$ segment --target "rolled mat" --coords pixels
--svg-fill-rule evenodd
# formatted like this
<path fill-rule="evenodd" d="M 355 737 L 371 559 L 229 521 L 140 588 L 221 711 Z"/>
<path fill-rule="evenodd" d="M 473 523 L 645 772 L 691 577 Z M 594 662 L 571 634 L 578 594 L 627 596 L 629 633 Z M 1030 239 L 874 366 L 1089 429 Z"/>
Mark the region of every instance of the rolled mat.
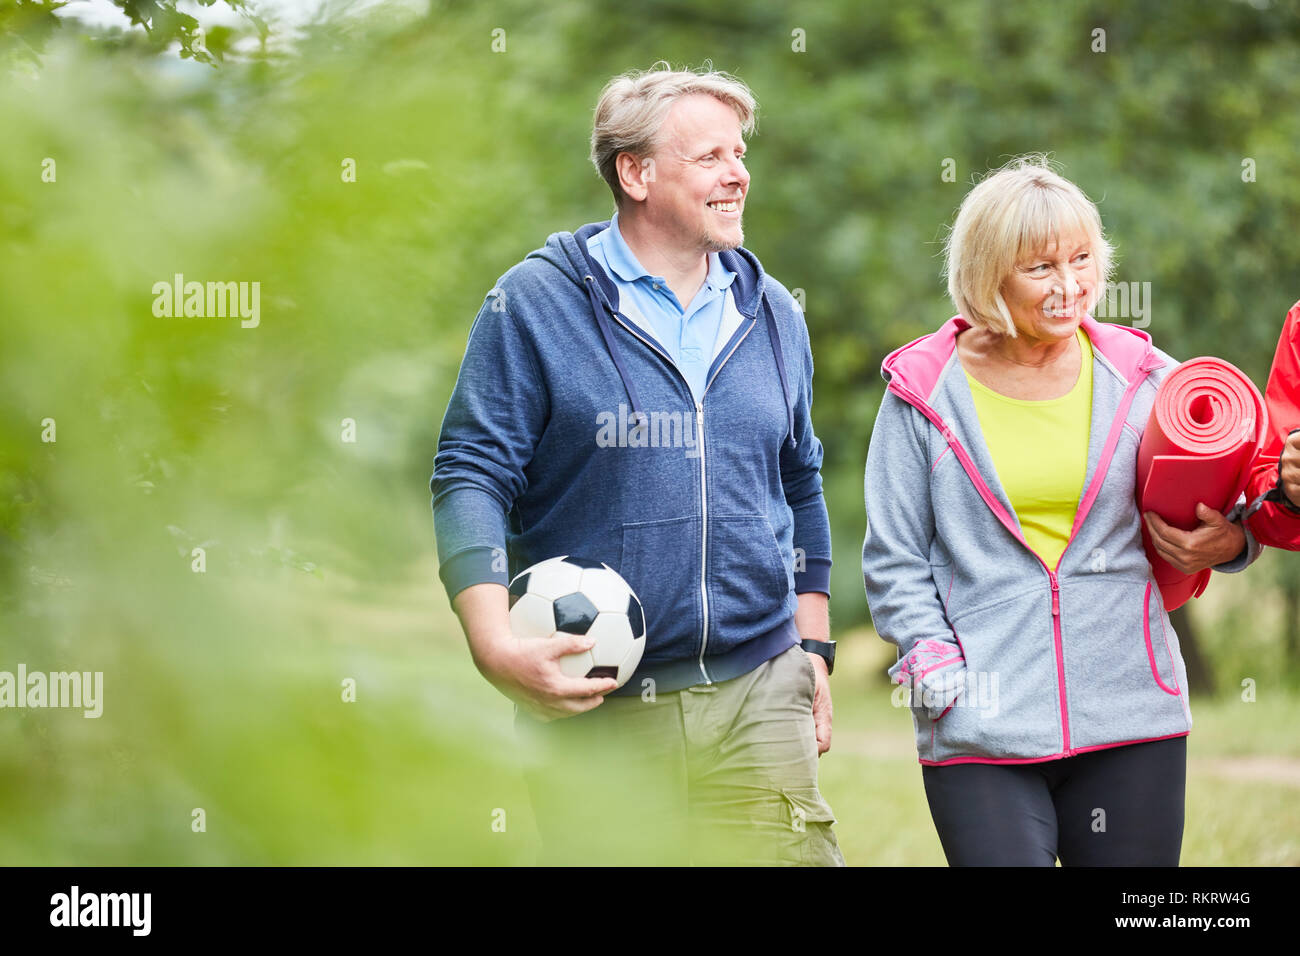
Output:
<path fill-rule="evenodd" d="M 1138 453 L 1137 499 L 1140 512 L 1153 511 L 1171 525 L 1187 532 L 1201 525 L 1195 508 L 1200 501 L 1223 513 L 1231 509 L 1248 483 L 1250 469 L 1267 434 L 1267 411 L 1259 390 L 1243 372 L 1224 360 L 1202 356 L 1183 363 L 1164 380 L 1159 389 Z M 1143 542 L 1167 611 L 1171 611 L 1204 592 L 1211 575 L 1209 568 L 1190 576 L 1183 574 L 1158 555 L 1143 521 Z"/>

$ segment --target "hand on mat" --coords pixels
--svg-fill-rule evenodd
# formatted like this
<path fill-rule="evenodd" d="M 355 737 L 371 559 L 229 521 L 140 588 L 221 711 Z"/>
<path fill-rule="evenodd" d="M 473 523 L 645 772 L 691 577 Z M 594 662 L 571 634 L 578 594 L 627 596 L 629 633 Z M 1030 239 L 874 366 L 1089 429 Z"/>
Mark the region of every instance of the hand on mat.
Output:
<path fill-rule="evenodd" d="M 1246 544 L 1245 535 L 1240 525 L 1227 521 L 1224 515 L 1200 502 L 1195 510 L 1201 526 L 1189 531 L 1183 531 L 1170 525 L 1153 512 L 1146 512 L 1144 516 L 1153 544 L 1160 556 L 1182 573 L 1191 574 L 1232 560 L 1240 555 Z"/>
<path fill-rule="evenodd" d="M 1300 507 L 1300 430 L 1291 432 L 1284 445 L 1280 459 L 1279 472 L 1282 484 L 1282 491 L 1294 506 Z"/>

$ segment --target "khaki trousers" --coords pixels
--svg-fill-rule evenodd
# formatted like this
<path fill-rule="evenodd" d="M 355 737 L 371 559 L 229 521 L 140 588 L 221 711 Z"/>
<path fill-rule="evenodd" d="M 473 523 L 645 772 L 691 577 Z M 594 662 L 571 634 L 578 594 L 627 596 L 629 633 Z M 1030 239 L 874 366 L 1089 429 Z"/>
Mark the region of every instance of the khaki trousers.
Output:
<path fill-rule="evenodd" d="M 541 723 L 520 710 L 514 723 L 525 760 L 525 773 L 543 845 L 541 863 L 552 864 L 844 865 L 832 828 L 834 816 L 817 788 L 817 752 L 812 706 L 816 675 L 806 652 L 795 646 L 736 679 L 653 696 L 607 697 L 595 710 L 570 718 Z"/>

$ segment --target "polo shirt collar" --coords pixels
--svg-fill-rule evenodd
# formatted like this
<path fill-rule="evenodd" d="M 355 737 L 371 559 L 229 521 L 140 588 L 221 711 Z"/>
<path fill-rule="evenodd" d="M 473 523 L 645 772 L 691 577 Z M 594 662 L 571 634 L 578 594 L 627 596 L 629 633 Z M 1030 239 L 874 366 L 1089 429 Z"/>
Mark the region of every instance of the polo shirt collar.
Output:
<path fill-rule="evenodd" d="M 603 238 L 607 263 L 612 271 L 624 282 L 634 282 L 644 277 L 657 281 L 663 281 L 663 277 L 653 276 L 642 266 L 622 236 L 618 223 L 618 214 L 616 212 L 611 220 L 608 232 Z M 708 253 L 708 269 L 704 283 L 715 290 L 727 289 L 737 276 L 725 267 L 717 253 Z"/>

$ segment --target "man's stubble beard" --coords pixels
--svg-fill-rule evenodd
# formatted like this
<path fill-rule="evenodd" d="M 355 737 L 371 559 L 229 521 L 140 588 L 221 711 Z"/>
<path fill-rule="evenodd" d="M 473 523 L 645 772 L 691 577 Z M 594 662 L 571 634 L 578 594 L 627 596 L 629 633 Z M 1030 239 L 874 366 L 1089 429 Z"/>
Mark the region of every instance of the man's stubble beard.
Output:
<path fill-rule="evenodd" d="M 744 236 L 743 233 L 743 225 L 738 224 L 737 228 L 740 233 L 739 239 L 734 242 L 727 241 L 719 239 L 706 233 L 702 237 L 702 245 L 707 253 L 717 253 L 723 251 L 733 250 L 743 245 Z"/>

